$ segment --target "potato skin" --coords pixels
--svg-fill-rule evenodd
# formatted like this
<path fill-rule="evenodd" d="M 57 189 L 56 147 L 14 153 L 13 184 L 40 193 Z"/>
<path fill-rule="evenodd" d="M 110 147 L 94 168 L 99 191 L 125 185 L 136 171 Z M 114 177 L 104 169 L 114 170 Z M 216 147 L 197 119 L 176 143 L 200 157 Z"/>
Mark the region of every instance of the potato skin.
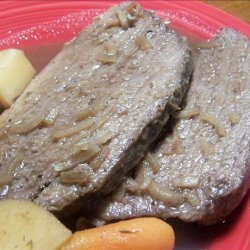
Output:
<path fill-rule="evenodd" d="M 116 250 L 129 250 L 133 249 L 138 250 L 151 250 L 155 249 L 160 250 L 168 250 L 173 249 L 174 245 L 175 239 L 174 231 L 170 225 L 159 219 L 155 218 L 137 218 L 116 223 L 92 229 L 80 231 L 73 234 L 72 238 L 62 247 L 62 250 L 95 250 L 99 249 Z"/>

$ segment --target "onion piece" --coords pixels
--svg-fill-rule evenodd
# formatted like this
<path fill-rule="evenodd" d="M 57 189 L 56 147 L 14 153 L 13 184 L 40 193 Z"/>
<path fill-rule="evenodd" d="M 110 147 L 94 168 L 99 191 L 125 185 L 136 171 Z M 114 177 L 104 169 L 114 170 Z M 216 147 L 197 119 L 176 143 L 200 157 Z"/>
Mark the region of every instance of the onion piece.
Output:
<path fill-rule="evenodd" d="M 43 124 L 44 119 L 42 116 L 34 114 L 31 114 L 27 119 L 18 121 L 11 125 L 9 129 L 9 132 L 15 134 L 25 134 L 31 132 L 37 128 L 42 126 Z"/>
<path fill-rule="evenodd" d="M 229 113 L 228 116 L 229 120 L 233 126 L 234 125 L 235 125 L 239 123 L 241 119 L 241 114 L 239 113 Z"/>
<path fill-rule="evenodd" d="M 117 8 L 117 15 L 120 22 L 122 28 L 126 30 L 129 28 L 129 25 L 125 12 L 120 10 L 120 9 Z"/>
<path fill-rule="evenodd" d="M 98 170 L 103 163 L 106 159 L 108 156 L 110 151 L 109 148 L 104 146 L 101 150 L 99 154 L 98 154 L 96 158 L 95 157 L 92 161 L 91 160 L 89 164 L 93 171 L 94 171 Z"/>
<path fill-rule="evenodd" d="M 138 188 L 140 191 L 145 190 L 147 189 L 153 177 L 153 174 L 152 169 L 149 165 L 149 164 L 142 163 L 138 168 L 135 174 L 136 175 L 135 180 L 138 184 L 139 185 Z"/>
<path fill-rule="evenodd" d="M 143 185 L 144 181 L 144 174 L 145 176 L 144 169 L 144 165 L 147 165 L 142 163 L 137 167 L 135 174 L 135 179 L 134 179 L 138 184 L 139 185 Z"/>
<path fill-rule="evenodd" d="M 127 7 L 126 11 L 127 13 L 138 18 L 140 17 L 144 17 L 144 12 L 143 14 L 141 7 L 140 9 L 140 5 L 134 2 L 133 2 Z"/>
<path fill-rule="evenodd" d="M 167 143 L 164 149 L 165 151 L 165 155 L 170 156 L 175 154 L 180 155 L 178 154 L 183 154 L 184 150 L 184 148 L 181 142 L 181 139 L 176 130 L 174 130 L 172 140 L 170 139 L 169 143 Z"/>
<path fill-rule="evenodd" d="M 116 55 L 117 53 L 117 48 L 115 44 L 115 43 L 110 40 L 108 40 L 108 41 L 104 43 L 104 46 L 107 51 L 107 52 L 109 56 L 112 55 Z"/>
<path fill-rule="evenodd" d="M 54 134 L 53 137 L 56 140 L 58 140 L 64 137 L 68 137 L 72 136 L 72 135 L 80 132 L 81 131 L 89 128 L 94 124 L 94 120 L 92 118 L 88 118 L 78 123 L 74 126 L 67 128 Z"/>
<path fill-rule="evenodd" d="M 81 154 L 77 155 L 77 156 L 72 158 L 72 163 L 76 164 L 77 165 L 81 163 L 85 163 L 88 162 L 94 158 L 100 151 L 100 147 L 96 145 L 91 145 L 88 150 Z"/>
<path fill-rule="evenodd" d="M 152 169 L 153 170 L 153 174 L 157 174 L 159 171 L 161 166 L 158 160 L 152 153 L 148 152 L 145 158 L 146 161 Z"/>
<path fill-rule="evenodd" d="M 101 52 L 102 53 L 98 53 L 96 56 L 96 60 L 100 61 L 102 63 L 107 64 L 111 64 L 116 62 L 117 60 L 117 56 L 115 55 L 109 55 L 105 53 Z"/>
<path fill-rule="evenodd" d="M 178 111 L 182 109 L 176 104 L 172 102 L 169 102 L 168 104 L 169 108 L 170 108 L 174 111 Z"/>
<path fill-rule="evenodd" d="M 108 115 L 104 116 L 106 115 L 102 115 L 102 116 L 95 120 L 94 126 L 93 127 L 93 131 L 98 129 L 102 127 L 103 127 L 104 124 L 109 120 L 109 116 Z"/>
<path fill-rule="evenodd" d="M 175 178 L 172 183 L 174 187 L 183 188 L 191 188 L 189 189 L 196 188 L 198 186 L 199 182 L 199 177 L 197 176 L 193 176 L 189 175 L 191 176 L 179 177 Z"/>
<path fill-rule="evenodd" d="M 76 115 L 77 119 L 78 120 L 82 120 L 87 118 L 91 116 L 95 116 L 98 112 L 103 110 L 105 107 L 105 105 L 100 103 L 96 103 L 88 107 L 81 111 L 78 111 Z"/>
<path fill-rule="evenodd" d="M 122 184 L 112 193 L 111 197 L 112 199 L 113 200 L 117 202 L 122 202 L 123 198 L 125 194 L 125 186 L 126 185 Z"/>
<path fill-rule="evenodd" d="M 64 160 L 69 158 L 81 151 L 85 150 L 89 149 L 87 148 L 92 144 L 86 144 L 79 147 L 80 146 L 76 144 L 79 143 L 81 141 L 86 140 L 84 139 L 88 140 L 89 136 L 98 129 L 102 127 L 109 119 L 109 117 L 107 116 L 101 116 L 100 118 L 96 119 L 95 118 L 94 124 L 89 131 L 81 131 L 81 133 L 75 135 L 75 137 L 68 143 L 64 145 L 67 149 L 67 152 L 69 152 L 65 154 L 63 158 Z M 71 150 L 68 150 L 68 148 L 71 148 Z"/>
<path fill-rule="evenodd" d="M 202 140 L 201 140 L 199 144 L 199 146 L 200 150 L 203 155 L 203 156 L 207 157 L 214 153 L 214 151 L 213 147 L 208 141 Z"/>
<path fill-rule="evenodd" d="M 83 131 L 80 132 L 80 133 L 73 135 L 75 136 L 70 138 L 72 138 L 71 141 L 70 140 L 68 144 L 63 144 L 65 145 L 66 145 L 66 146 L 68 150 L 68 146 L 72 147 L 76 145 L 76 143 L 77 143 L 81 140 L 90 136 L 91 134 L 92 127 L 91 130 Z"/>
<path fill-rule="evenodd" d="M 86 172 L 82 171 L 74 171 L 76 172 L 71 171 L 69 172 L 61 172 L 59 176 L 59 181 L 63 184 L 72 184 L 85 185 L 89 182 L 90 178 L 90 177 Z"/>
<path fill-rule="evenodd" d="M 184 202 L 184 198 L 182 193 L 179 193 L 169 189 L 168 188 L 163 186 L 155 181 L 151 181 L 151 182 L 148 189 L 150 195 L 154 198 L 165 203 L 166 205 L 173 206 L 177 206 Z"/>
<path fill-rule="evenodd" d="M 90 145 L 86 145 L 83 147 L 73 145 L 73 146 L 71 145 L 72 148 L 68 149 L 67 152 L 63 153 L 63 155 L 61 159 L 60 157 L 60 162 L 66 161 L 70 159 L 84 151 L 90 150 Z"/>
<path fill-rule="evenodd" d="M 200 118 L 203 122 L 205 122 L 209 124 L 215 128 L 220 138 L 221 137 L 225 137 L 226 135 L 226 130 L 219 120 L 214 116 L 210 115 L 202 114 Z"/>
<path fill-rule="evenodd" d="M 127 178 L 126 180 L 125 187 L 126 190 L 133 193 L 139 193 L 141 191 L 140 186 L 135 180 L 131 178 Z"/>
<path fill-rule="evenodd" d="M 86 172 L 80 171 L 81 172 L 77 171 L 79 172 L 61 172 L 59 176 L 59 179 L 60 183 L 65 184 L 72 184 L 85 185 L 90 181 L 90 177 Z"/>
<path fill-rule="evenodd" d="M 138 35 L 135 39 L 135 41 L 138 47 L 143 50 L 147 50 L 151 48 L 152 48 L 152 46 L 148 39 L 144 36 L 142 35 Z"/>
<path fill-rule="evenodd" d="M 93 145 L 88 148 L 90 149 L 86 151 L 77 155 L 71 159 L 67 161 L 54 163 L 52 166 L 56 172 L 67 171 L 72 169 L 78 165 L 84 163 L 88 162 L 94 158 L 100 151 L 100 147 L 96 145 Z"/>
<path fill-rule="evenodd" d="M 196 117 L 200 115 L 200 108 L 199 106 L 195 106 L 194 108 L 188 111 L 182 112 L 179 113 L 174 116 L 174 118 L 181 119 L 191 119 Z"/>
<path fill-rule="evenodd" d="M 127 14 L 127 19 L 130 27 L 134 26 L 135 22 L 139 19 L 137 17 L 130 14 Z"/>
<path fill-rule="evenodd" d="M 137 8 L 138 4 L 136 2 L 132 2 L 127 6 L 126 11 L 127 13 L 132 14 L 134 13 L 132 12 L 136 9 L 134 8 Z"/>
<path fill-rule="evenodd" d="M 115 18 L 111 18 L 107 20 L 104 24 L 104 26 L 105 28 L 118 27 L 120 26 L 120 20 L 116 18 L 114 19 Z"/>
<path fill-rule="evenodd" d="M 113 134 L 112 132 L 108 130 L 105 130 L 98 133 L 97 133 L 93 136 L 82 140 L 75 145 L 81 146 L 85 146 L 90 144 L 91 145 L 102 145 L 109 141 L 112 138 Z"/>

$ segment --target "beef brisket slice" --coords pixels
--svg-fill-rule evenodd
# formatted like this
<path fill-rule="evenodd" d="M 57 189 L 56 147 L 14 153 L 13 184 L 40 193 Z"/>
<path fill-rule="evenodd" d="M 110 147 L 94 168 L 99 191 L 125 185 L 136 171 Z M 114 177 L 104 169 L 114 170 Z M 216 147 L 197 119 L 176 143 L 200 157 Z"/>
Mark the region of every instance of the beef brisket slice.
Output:
<path fill-rule="evenodd" d="M 143 216 L 155 216 L 163 218 L 176 217 L 189 222 L 197 221 L 204 224 L 211 224 L 227 216 L 240 202 L 250 186 L 250 167 L 249 156 L 250 122 L 250 50 L 249 41 L 239 33 L 229 29 L 224 29 L 210 42 L 202 45 L 198 51 L 194 74 L 184 110 L 177 114 L 173 128 L 173 132 L 158 144 L 156 149 L 152 150 L 137 170 L 134 175 L 126 179 L 119 189 L 113 194 L 99 213 L 99 217 L 107 221 Z"/>
<path fill-rule="evenodd" d="M 138 163 L 151 143 L 162 129 L 170 114 L 180 102 L 189 83 L 190 67 L 190 53 L 186 41 L 164 26 L 158 17 L 135 4 L 126 3 L 114 7 L 98 17 L 59 53 L 50 63 L 31 83 L 10 109 L 5 111 L 0 118 L 1 153 L 0 182 L 0 199 L 11 198 L 31 200 L 43 207 L 61 216 L 75 213 L 87 204 L 88 200 L 110 192 L 127 172 Z"/>

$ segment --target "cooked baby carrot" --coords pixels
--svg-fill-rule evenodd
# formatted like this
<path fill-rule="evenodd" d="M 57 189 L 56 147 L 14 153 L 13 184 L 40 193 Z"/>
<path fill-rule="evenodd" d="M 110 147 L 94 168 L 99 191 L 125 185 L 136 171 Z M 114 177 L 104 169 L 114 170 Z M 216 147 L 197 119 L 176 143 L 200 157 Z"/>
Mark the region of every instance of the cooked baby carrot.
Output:
<path fill-rule="evenodd" d="M 159 219 L 153 218 L 138 218 L 107 225 L 97 228 L 76 232 L 70 239 L 62 249 L 63 250 L 119 250 L 168 250 L 173 249 L 175 239 L 174 232 L 171 226 L 163 221 Z"/>

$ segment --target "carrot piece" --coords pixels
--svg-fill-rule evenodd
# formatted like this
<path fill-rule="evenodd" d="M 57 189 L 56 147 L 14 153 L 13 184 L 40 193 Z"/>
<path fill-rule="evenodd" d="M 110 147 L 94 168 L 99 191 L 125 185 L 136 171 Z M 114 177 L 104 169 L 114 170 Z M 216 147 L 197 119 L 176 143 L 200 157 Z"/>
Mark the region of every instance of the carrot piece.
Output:
<path fill-rule="evenodd" d="M 153 218 L 138 218 L 107 225 L 97 228 L 76 232 L 68 242 L 63 246 L 62 250 L 119 250 L 168 250 L 173 249 L 174 245 L 175 237 L 174 232 L 171 226 L 163 221 L 159 219 Z"/>

